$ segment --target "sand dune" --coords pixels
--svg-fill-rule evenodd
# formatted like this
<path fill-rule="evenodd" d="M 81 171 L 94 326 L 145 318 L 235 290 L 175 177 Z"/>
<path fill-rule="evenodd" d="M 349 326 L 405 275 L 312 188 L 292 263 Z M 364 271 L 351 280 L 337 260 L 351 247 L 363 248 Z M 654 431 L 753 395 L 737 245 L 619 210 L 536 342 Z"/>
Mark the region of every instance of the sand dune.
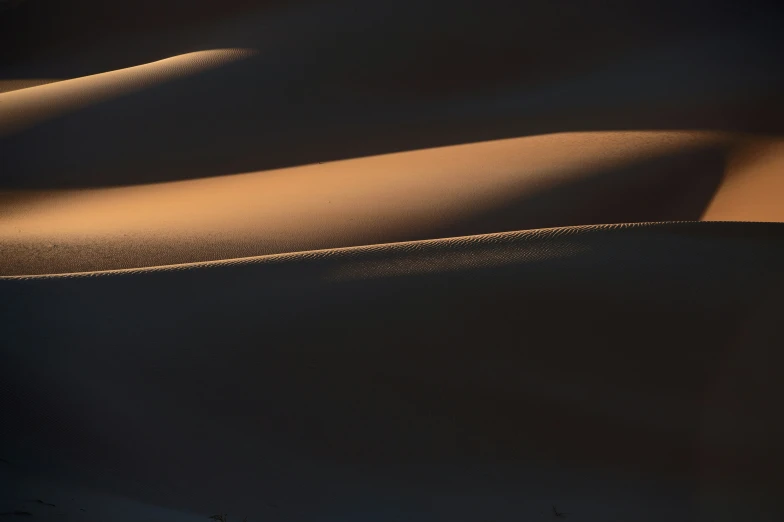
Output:
<path fill-rule="evenodd" d="M 144 267 L 340 247 L 559 226 L 650 221 L 695 220 L 780 221 L 782 191 L 778 166 L 783 156 L 777 142 L 718 132 L 622 132 L 564 133 L 478 143 L 195 180 L 110 188 L 0 191 L 1 275 L 42 274 Z"/>
<path fill-rule="evenodd" d="M 219 49 L 207 51 L 195 52 L 166 59 L 153 63 L 76 79 L 49 82 L 7 92 L 0 92 L 0 138 L 20 132 L 41 122 L 53 119 L 137 91 L 148 89 L 158 84 L 195 74 L 213 68 L 253 55 L 253 51 L 246 49 Z"/>
<path fill-rule="evenodd" d="M 577 521 L 779 521 L 784 468 L 781 370 L 784 225 L 776 223 L 709 223 L 713 220 L 784 221 L 784 76 L 779 9 L 766 2 L 738 5 L 707 0 L 524 2 L 212 0 L 30 0 L 0 18 L 0 346 L 0 514 L 63 521 L 192 521 L 227 512 L 230 520 L 372 521 L 551 521 L 557 509 Z M 581 226 L 645 221 L 642 225 Z"/>
<path fill-rule="evenodd" d="M 715 196 L 703 215 L 704 220 L 774 221 L 784 221 L 784 140 L 766 139 L 749 141 L 737 147 L 730 157 L 725 178 Z"/>
<path fill-rule="evenodd" d="M 101 189 L 0 192 L 0 240 L 5 247 L 1 258 L 3 275 L 130 268 L 319 249 L 556 226 L 636 221 L 697 220 L 721 177 L 724 152 L 737 138 L 722 133 L 694 132 L 602 132 L 557 134 L 480 143 L 197 180 Z"/>
<path fill-rule="evenodd" d="M 485 3 L 391 2 L 381 4 L 351 1 L 333 3 L 283 2 L 280 8 L 248 7 L 230 16 L 218 16 L 206 26 L 193 26 L 187 36 L 141 22 L 136 39 L 104 36 L 100 43 L 61 56 L 54 45 L 5 70 L 8 78 L 69 78 L 64 99 L 57 84 L 43 86 L 38 104 L 23 90 L 2 94 L 0 127 L 21 129 L 0 138 L 0 187 L 10 189 L 96 188 L 222 176 L 405 151 L 561 132 L 592 131 L 704 130 L 749 133 L 781 132 L 784 110 L 780 95 L 784 82 L 777 54 L 780 31 L 763 10 L 727 14 L 715 6 L 707 17 L 702 6 L 667 1 L 658 7 L 584 2 L 573 5 L 566 13 L 554 3 L 525 2 L 513 7 Z M 254 55 L 182 75 L 181 61 L 221 49 L 253 49 Z M 124 95 L 106 97 L 105 75 Z"/>
<path fill-rule="evenodd" d="M 612 520 L 710 522 L 749 519 L 759 522 L 777 520 L 782 477 L 784 421 L 776 414 L 782 393 L 780 313 L 784 224 L 690 224 L 558 229 L 258 258 L 249 262 L 58 278 L 0 279 L 1 381 L 0 407 L 12 422 L 0 423 L 0 446 L 20 472 L 0 471 L 0 506 L 18 510 L 35 497 L 67 508 L 72 521 L 134 516 L 187 521 L 221 512 L 236 520 L 441 520 L 548 520 L 551 504 L 589 522 Z M 38 516 L 46 506 L 28 506 Z"/>
<path fill-rule="evenodd" d="M 22 79 L 0 80 L 0 93 L 4 93 L 27 88 L 61 81 L 63 79 L 43 78 L 26 78 Z"/>

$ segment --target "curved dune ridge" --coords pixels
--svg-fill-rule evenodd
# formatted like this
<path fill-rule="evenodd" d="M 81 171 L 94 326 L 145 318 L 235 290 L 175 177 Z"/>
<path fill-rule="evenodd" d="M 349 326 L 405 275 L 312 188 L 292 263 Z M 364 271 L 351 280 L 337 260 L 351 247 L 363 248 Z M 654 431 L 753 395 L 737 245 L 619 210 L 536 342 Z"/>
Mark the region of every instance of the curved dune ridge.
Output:
<path fill-rule="evenodd" d="M 63 78 L 26 78 L 22 79 L 16 79 L 0 80 L 0 94 L 42 85 L 53 83 L 64 80 Z"/>
<path fill-rule="evenodd" d="M 0 93 L 0 137 L 18 132 L 55 117 L 156 85 L 179 78 L 200 73 L 253 55 L 256 50 L 236 48 L 232 49 L 215 49 L 188 53 L 137 66 L 95 74 L 90 76 L 52 82 Z"/>
<path fill-rule="evenodd" d="M 230 520 L 290 518 L 365 520 L 367 512 L 393 513 L 387 520 L 431 520 L 434 510 L 444 519 L 484 520 L 486 513 L 508 513 L 510 519 L 541 520 L 551 504 L 596 522 L 621 514 L 635 520 L 706 520 L 734 520 L 751 511 L 753 520 L 771 520 L 782 476 L 781 423 L 775 413 L 782 382 L 771 363 L 761 380 L 748 368 L 781 360 L 776 323 L 760 314 L 737 314 L 737 304 L 780 301 L 783 224 L 659 223 L 524 232 L 279 256 L 180 270 L 146 270 L 118 276 L 0 279 L 0 290 L 14 302 L 3 325 L 9 345 L 0 374 L 16 393 L 0 395 L 0 404 L 25 430 L 8 423 L 0 432 L 18 451 L 0 480 L 16 481 L 24 495 L 0 488 L 0 502 L 55 519 L 48 506 L 23 503 L 39 498 L 78 520 L 143 518 L 154 506 L 183 512 L 180 520 L 205 519 L 209 513 L 231 513 Z M 61 471 L 73 484 L 48 482 L 35 466 Z M 722 505 L 735 516 L 710 516 Z M 646 517 L 633 516 L 643 506 Z"/>
<path fill-rule="evenodd" d="M 674 201 L 667 197 L 657 199 L 656 194 L 681 182 L 679 170 L 715 168 L 714 158 L 733 142 L 733 136 L 712 132 L 599 132 L 555 134 L 454 146 L 212 178 L 125 187 L 72 190 L 0 192 L 0 240 L 3 244 L 2 275 L 16 275 L 130 268 L 299 251 L 545 227 L 613 222 L 699 218 L 701 207 L 668 216 Z M 661 167 L 675 169 L 676 176 L 658 171 Z"/>

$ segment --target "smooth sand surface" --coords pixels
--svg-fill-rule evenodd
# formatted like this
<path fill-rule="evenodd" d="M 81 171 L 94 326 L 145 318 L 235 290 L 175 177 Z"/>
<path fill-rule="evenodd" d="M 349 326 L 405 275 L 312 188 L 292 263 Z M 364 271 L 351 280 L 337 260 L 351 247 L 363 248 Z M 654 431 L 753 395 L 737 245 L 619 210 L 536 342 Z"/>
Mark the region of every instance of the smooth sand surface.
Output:
<path fill-rule="evenodd" d="M 24 78 L 26 79 L 10 80 L 0 80 L 0 93 L 10 92 L 16 90 L 25 89 L 31 87 L 57 82 L 63 79 L 43 78 Z"/>
<path fill-rule="evenodd" d="M 331 3 L 283 2 L 273 9 L 266 2 L 230 15 L 219 12 L 207 27 L 185 23 L 189 36 L 141 23 L 135 38 L 94 34 L 99 41 L 63 53 L 54 44 L 2 69 L 6 79 L 68 78 L 67 89 L 91 99 L 70 94 L 61 99 L 58 84 L 33 88 L 52 93 L 35 104 L 20 90 L 2 95 L 0 127 L 20 129 L 0 137 L 0 188 L 35 189 L 109 187 L 222 176 L 443 146 L 574 131 L 670 130 L 775 133 L 782 130 L 784 74 L 779 66 L 780 30 L 765 10 L 748 8 L 741 13 L 700 5 L 669 1 L 654 5 L 622 6 L 615 3 L 581 2 L 565 10 L 549 2 L 524 2 L 519 5 L 433 1 L 372 3 L 348 1 Z M 213 61 L 193 74 L 181 74 L 177 60 L 223 49 L 246 49 L 255 53 L 238 60 Z M 106 74 L 117 88 L 106 92 Z"/>
<path fill-rule="evenodd" d="M 66 508 L 75 521 L 148 514 L 154 505 L 182 512 L 183 521 L 224 511 L 234 520 L 466 520 L 549 521 L 551 504 L 585 521 L 777 521 L 782 479 L 784 421 L 777 413 L 782 393 L 781 363 L 782 224 L 695 223 L 539 231 L 258 258 L 253 262 L 94 276 L 0 280 L 0 316 L 5 345 L 0 352 L 0 379 L 11 393 L 0 394 L 0 405 L 10 422 L 0 424 L 0 446 L 19 473 L 5 472 L 0 498 L 9 509 L 46 509 L 24 501 L 39 498 Z"/>
<path fill-rule="evenodd" d="M 203 179 L 110 188 L 0 191 L 0 275 L 19 275 L 119 269 L 205 261 L 288 252 L 569 225 L 674 220 L 777 221 L 782 220 L 781 148 L 777 141 L 718 132 L 643 132 L 623 131 L 554 134 L 447 147 Z"/>
<path fill-rule="evenodd" d="M 626 132 L 565 133 L 462 145 L 236 175 L 176 182 L 98 189 L 0 192 L 0 241 L 4 246 L 0 262 L 2 276 L 131 268 L 320 249 L 544 227 L 630 221 L 697 220 L 722 174 L 722 157 L 735 138 L 727 134 L 704 132 Z"/>
<path fill-rule="evenodd" d="M 784 142 L 780 139 L 751 140 L 737 147 L 729 158 L 725 177 L 713 199 L 703 215 L 703 220 L 773 221 L 784 222 Z"/>
<path fill-rule="evenodd" d="M 765 212 L 735 189 L 723 189 L 707 209 L 725 171 L 724 157 L 735 145 L 704 136 L 720 132 L 753 143 L 781 131 L 784 78 L 775 50 L 781 34 L 764 9 L 745 13 L 668 1 L 657 7 L 581 3 L 566 10 L 537 1 L 516 7 L 397 3 L 230 2 L 223 6 L 142 3 L 108 10 L 118 18 L 116 32 L 78 30 L 108 15 L 104 3 L 82 0 L 70 6 L 24 5 L 15 22 L 23 27 L 25 10 L 70 21 L 57 26 L 68 46 L 58 46 L 36 25 L 3 34 L 19 53 L 0 69 L 4 82 L 34 82 L 36 78 L 66 78 L 57 82 L 0 93 L 0 227 L 3 244 L 2 273 L 15 274 L 119 268 L 530 228 L 616 222 L 706 219 L 775 220 L 780 191 L 767 189 Z M 756 174 L 738 174 L 735 166 L 726 183 L 771 187 Z"/>
<path fill-rule="evenodd" d="M 218 67 L 253 55 L 255 51 L 247 49 L 217 49 L 186 54 L 131 68 L 97 74 L 79 79 L 45 82 L 22 89 L 10 90 L 4 93 L 0 92 L 0 137 L 12 135 L 40 123 L 71 113 L 83 110 L 91 105 L 118 98 L 133 92 L 151 88 L 156 85 Z"/>
<path fill-rule="evenodd" d="M 623 222 L 708 219 L 777 220 L 781 189 L 774 185 L 776 149 L 766 148 L 769 177 L 724 161 L 747 145 L 766 143 L 782 129 L 784 78 L 775 50 L 780 34 L 764 9 L 744 14 L 666 2 L 657 8 L 580 4 L 566 11 L 536 2 L 510 10 L 490 3 L 482 6 L 396 3 L 383 8 L 359 3 L 231 2 L 218 9 L 200 1 L 186 14 L 181 2 L 158 6 L 142 2 L 138 19 L 117 7 L 118 32 L 75 32 L 62 48 L 40 33 L 5 32 L 20 53 L 0 70 L 3 82 L 35 82 L 38 77 L 64 80 L 0 93 L 0 233 L 2 274 L 64 272 L 148 266 L 274 253 L 544 227 Z M 96 22 L 108 9 L 97 4 L 90 9 L 62 6 L 74 27 L 57 26 L 63 32 Z M 752 202 L 762 192 L 765 204 Z"/>
<path fill-rule="evenodd" d="M 734 5 L 705 0 L 558 2 L 366 1 L 40 0 L 25 3 L 0 22 L 0 82 L 0 427 L 0 513 L 30 512 L 34 520 L 202 520 L 221 511 L 231 520 L 554 521 L 553 507 L 587 522 L 769 520 L 780 519 L 781 455 L 781 239 L 776 225 L 690 224 L 531 233 L 519 241 L 476 239 L 360 248 L 365 245 L 567 225 L 701 219 L 781 221 L 784 116 L 781 24 L 772 3 Z M 284 252 L 295 254 L 240 263 L 95 276 L 94 271 L 240 258 Z M 79 277 L 3 278 L 75 272 Z"/>

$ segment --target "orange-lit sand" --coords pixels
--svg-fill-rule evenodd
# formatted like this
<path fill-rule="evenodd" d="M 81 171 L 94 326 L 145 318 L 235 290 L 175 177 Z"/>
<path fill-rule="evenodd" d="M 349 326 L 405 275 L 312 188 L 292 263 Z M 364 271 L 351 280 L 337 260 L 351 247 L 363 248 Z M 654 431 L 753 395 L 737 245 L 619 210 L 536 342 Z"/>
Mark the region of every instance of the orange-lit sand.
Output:
<path fill-rule="evenodd" d="M 634 176 L 639 165 L 676 154 L 726 146 L 732 138 L 719 133 L 691 132 L 601 132 L 593 133 L 566 133 L 447 147 L 260 172 L 187 181 L 101 189 L 7 192 L 0 195 L 0 241 L 3 245 L 2 274 L 10 275 L 139 267 L 297 251 L 530 228 L 538 224 L 578 225 L 623 204 L 615 199 L 626 197 L 624 187 L 632 189 L 641 206 L 650 195 Z M 627 177 L 604 182 L 604 175 L 628 169 Z M 537 198 L 549 197 L 553 203 L 538 210 Z M 571 217 L 578 222 L 557 221 L 558 214 Z M 657 173 L 649 179 L 655 185 L 663 178 Z M 581 187 L 577 192 L 569 189 L 574 183 Z M 582 208 L 582 214 L 574 215 L 574 208 Z M 497 218 L 484 218 L 504 210 Z M 537 221 L 543 216 L 556 222 Z"/>
<path fill-rule="evenodd" d="M 5 82 L 0 82 L 0 138 L 33 126 L 40 122 L 136 91 L 189 75 L 195 74 L 252 55 L 254 51 L 246 49 L 216 49 L 190 53 L 134 67 L 106 72 L 90 76 L 60 81 L 43 80 L 40 84 L 21 89 L 16 88 L 23 80 L 7 81 L 8 89 Z"/>
<path fill-rule="evenodd" d="M 22 79 L 0 80 L 0 94 L 13 91 L 57 82 L 63 79 L 43 78 L 26 78 Z"/>
<path fill-rule="evenodd" d="M 777 139 L 756 139 L 740 145 L 730 156 L 724 181 L 704 215 L 703 220 L 784 222 L 784 141 Z"/>

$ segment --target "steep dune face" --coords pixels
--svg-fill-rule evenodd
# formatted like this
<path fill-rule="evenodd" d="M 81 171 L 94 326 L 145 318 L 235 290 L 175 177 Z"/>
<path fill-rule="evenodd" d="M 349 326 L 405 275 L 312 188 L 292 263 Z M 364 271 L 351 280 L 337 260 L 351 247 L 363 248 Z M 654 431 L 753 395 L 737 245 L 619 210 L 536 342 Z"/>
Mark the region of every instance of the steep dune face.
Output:
<path fill-rule="evenodd" d="M 702 218 L 706 220 L 768 221 L 779 222 L 784 221 L 784 142 L 780 139 L 761 139 L 751 139 L 739 145 L 730 156 L 724 179 Z"/>

